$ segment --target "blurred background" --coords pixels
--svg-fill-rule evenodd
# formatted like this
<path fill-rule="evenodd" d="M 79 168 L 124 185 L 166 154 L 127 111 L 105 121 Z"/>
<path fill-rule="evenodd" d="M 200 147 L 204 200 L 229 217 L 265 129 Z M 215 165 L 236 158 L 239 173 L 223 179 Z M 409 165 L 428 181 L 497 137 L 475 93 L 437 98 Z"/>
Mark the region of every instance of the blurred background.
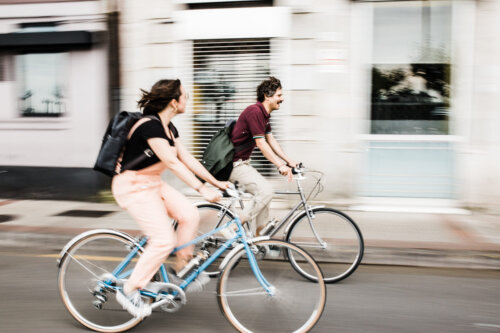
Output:
<path fill-rule="evenodd" d="M 282 80 L 285 102 L 272 116 L 273 132 L 290 157 L 325 173 L 325 189 L 318 199 L 331 203 L 363 207 L 405 206 L 434 208 L 441 211 L 465 209 L 497 209 L 500 196 L 500 43 L 496 42 L 500 29 L 500 0 L 468 1 L 248 0 L 44 0 L 0 0 L 0 197 L 13 198 L 95 200 L 109 187 L 109 179 L 92 170 L 107 122 L 119 110 L 135 111 L 140 89 L 148 89 L 160 78 L 180 78 L 190 94 L 188 112 L 174 120 L 186 145 L 199 157 L 212 134 L 229 119 L 236 118 L 245 107 L 255 102 L 255 90 L 260 81 L 272 75 Z M 253 163 L 279 187 L 287 186 L 260 154 L 254 154 Z"/>

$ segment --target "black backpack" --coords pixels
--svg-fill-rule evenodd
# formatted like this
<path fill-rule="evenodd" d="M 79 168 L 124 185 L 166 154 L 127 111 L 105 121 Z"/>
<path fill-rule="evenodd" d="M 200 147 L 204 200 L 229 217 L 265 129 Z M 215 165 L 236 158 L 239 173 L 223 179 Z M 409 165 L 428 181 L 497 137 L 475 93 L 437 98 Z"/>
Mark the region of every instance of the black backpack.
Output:
<path fill-rule="evenodd" d="M 154 154 L 151 149 L 146 149 L 143 154 L 142 154 L 126 165 L 120 168 L 118 164 L 119 160 L 122 156 L 123 150 L 129 133 L 134 124 L 143 117 L 145 117 L 141 112 L 133 112 L 121 111 L 110 120 L 103 138 L 101 147 L 93 169 L 101 172 L 111 177 L 125 170 L 129 169 L 135 165 L 148 158 L 154 156 Z M 145 116 L 152 119 L 159 121 L 157 118 L 150 116 Z"/>
<path fill-rule="evenodd" d="M 220 129 L 213 135 L 205 149 L 201 162 L 204 166 L 216 179 L 224 181 L 228 180 L 233 168 L 233 161 L 234 153 L 244 150 L 252 146 L 253 142 L 250 142 L 234 147 L 231 138 L 231 134 L 233 130 L 236 120 L 233 119 L 228 121 L 223 128 Z"/>

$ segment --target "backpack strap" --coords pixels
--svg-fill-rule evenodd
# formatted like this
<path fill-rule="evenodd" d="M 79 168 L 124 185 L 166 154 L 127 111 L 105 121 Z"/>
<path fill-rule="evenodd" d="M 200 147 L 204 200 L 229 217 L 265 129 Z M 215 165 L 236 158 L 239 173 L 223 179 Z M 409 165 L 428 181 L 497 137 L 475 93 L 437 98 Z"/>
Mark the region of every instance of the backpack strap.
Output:
<path fill-rule="evenodd" d="M 155 155 L 153 151 L 150 149 L 148 148 L 144 150 L 143 154 L 140 155 L 125 165 L 121 168 L 121 171 L 129 170 L 130 169 L 136 165 L 140 164 L 143 161 Z"/>
<path fill-rule="evenodd" d="M 121 164 L 124 152 L 124 148 L 121 154 L 117 164 L 117 173 L 121 173 L 121 171 L 128 170 L 144 161 L 145 160 L 155 155 L 153 151 L 149 147 L 143 151 L 143 153 L 122 167 Z M 127 137 L 129 141 L 134 132 L 139 126 L 148 121 L 153 120 L 160 121 L 156 117 L 151 115 L 147 115 L 137 121 L 131 129 Z M 141 121 L 146 118 L 148 120 Z"/>
<path fill-rule="evenodd" d="M 245 150 L 249 148 L 253 145 L 253 141 L 249 141 L 245 143 L 237 146 L 234 146 L 235 153 L 238 153 Z"/>

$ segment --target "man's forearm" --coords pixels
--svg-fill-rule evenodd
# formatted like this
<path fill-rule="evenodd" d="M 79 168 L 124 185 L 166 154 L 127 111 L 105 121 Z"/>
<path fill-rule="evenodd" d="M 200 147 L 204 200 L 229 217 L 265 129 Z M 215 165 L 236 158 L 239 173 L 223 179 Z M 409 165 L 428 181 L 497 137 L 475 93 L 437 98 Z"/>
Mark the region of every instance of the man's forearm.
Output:
<path fill-rule="evenodd" d="M 276 139 L 274 137 L 270 137 L 266 139 L 270 147 L 276 155 L 288 164 L 290 164 L 291 160 L 288 157 L 284 152 L 283 150 Z"/>
<path fill-rule="evenodd" d="M 257 145 L 260 150 L 266 159 L 267 159 L 272 163 L 278 167 L 279 167 L 284 164 L 283 163 L 275 152 L 265 139 L 260 139 L 262 140 L 257 141 Z"/>

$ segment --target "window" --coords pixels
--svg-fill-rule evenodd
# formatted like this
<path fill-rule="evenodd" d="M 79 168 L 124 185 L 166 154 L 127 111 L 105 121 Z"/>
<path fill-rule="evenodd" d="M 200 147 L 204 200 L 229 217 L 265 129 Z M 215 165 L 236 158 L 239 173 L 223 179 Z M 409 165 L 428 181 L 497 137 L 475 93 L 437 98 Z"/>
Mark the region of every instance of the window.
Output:
<path fill-rule="evenodd" d="M 183 3 L 187 5 L 189 9 L 200 9 L 223 8 L 228 8 L 251 7 L 256 7 L 273 6 L 273 0 L 176 0 L 180 3 Z"/>
<path fill-rule="evenodd" d="M 449 135 L 450 81 L 451 8 L 447 3 L 423 2 L 416 2 L 412 4 L 394 5 L 394 3 L 376 8 L 374 12 L 374 32 L 371 103 L 371 134 Z"/>
<path fill-rule="evenodd" d="M 31 53 L 16 56 L 17 67 L 16 69 L 18 82 L 20 87 L 19 102 L 22 117 L 58 117 L 63 116 L 66 112 L 66 90 L 65 86 L 67 53 Z"/>

